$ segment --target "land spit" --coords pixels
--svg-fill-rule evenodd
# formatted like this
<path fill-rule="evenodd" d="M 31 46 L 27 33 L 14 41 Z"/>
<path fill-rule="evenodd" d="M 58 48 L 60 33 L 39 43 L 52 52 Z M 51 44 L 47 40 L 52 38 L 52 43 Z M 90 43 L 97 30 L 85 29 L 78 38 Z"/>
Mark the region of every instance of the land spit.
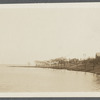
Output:
<path fill-rule="evenodd" d="M 59 69 L 59 70 L 64 69 L 62 70 L 66 69 L 64 70 L 76 71 L 89 72 L 91 73 L 98 74 L 99 76 L 100 72 L 100 65 L 95 65 L 94 67 L 90 64 L 86 66 L 87 65 L 84 65 L 80 64 L 82 65 L 77 65 L 63 66 L 9 66 L 12 67 L 20 67 L 33 68 L 46 68 Z"/>

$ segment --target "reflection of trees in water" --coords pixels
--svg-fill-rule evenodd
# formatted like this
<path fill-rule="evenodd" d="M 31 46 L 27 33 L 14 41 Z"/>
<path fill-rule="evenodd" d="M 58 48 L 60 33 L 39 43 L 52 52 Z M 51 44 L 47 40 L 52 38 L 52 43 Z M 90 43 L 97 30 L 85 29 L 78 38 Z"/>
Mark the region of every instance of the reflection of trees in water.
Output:
<path fill-rule="evenodd" d="M 100 75 L 96 75 L 95 80 L 96 83 L 99 84 L 100 84 Z"/>
<path fill-rule="evenodd" d="M 98 75 L 94 74 L 94 80 L 93 80 L 95 84 L 95 88 L 98 90 L 100 90 L 100 75 Z"/>

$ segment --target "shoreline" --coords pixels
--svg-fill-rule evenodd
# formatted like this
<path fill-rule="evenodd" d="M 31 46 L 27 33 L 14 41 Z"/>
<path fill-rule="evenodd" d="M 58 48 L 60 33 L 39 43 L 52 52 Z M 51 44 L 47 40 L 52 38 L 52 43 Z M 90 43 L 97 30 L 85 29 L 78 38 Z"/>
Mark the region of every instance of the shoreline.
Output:
<path fill-rule="evenodd" d="M 99 75 L 100 75 L 100 65 L 98 65 L 94 66 L 94 68 L 90 65 L 86 66 L 82 65 L 75 65 L 71 66 L 66 66 L 68 67 L 64 66 L 58 66 L 60 67 L 55 66 L 51 66 L 53 67 L 49 66 L 45 67 L 47 66 L 43 67 L 45 66 L 8 66 L 11 67 L 23 67 L 26 68 L 24 67 L 29 68 L 44 68 L 57 69 L 62 70 L 60 69 L 66 70 L 75 71 L 86 72 L 93 73 Z"/>

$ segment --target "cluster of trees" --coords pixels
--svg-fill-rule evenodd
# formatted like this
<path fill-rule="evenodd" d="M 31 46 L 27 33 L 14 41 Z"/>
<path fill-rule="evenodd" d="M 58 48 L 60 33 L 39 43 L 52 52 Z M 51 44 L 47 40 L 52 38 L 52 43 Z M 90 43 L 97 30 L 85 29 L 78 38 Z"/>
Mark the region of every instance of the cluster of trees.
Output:
<path fill-rule="evenodd" d="M 61 67 L 65 67 L 69 65 L 70 64 L 78 64 L 80 62 L 79 59 L 73 58 L 75 59 L 68 59 L 63 57 L 59 57 L 61 58 L 52 59 L 48 61 L 37 61 L 35 62 L 37 66 L 45 66 L 49 67 L 47 66 L 51 67 L 55 66 L 53 67 L 59 67 L 57 68 Z"/>
<path fill-rule="evenodd" d="M 93 68 L 94 69 L 96 65 L 100 65 L 100 57 L 95 57 L 97 58 L 89 58 L 82 61 L 82 63 L 85 67 L 85 70 L 87 66 L 88 67 L 91 65 Z"/>
<path fill-rule="evenodd" d="M 35 62 L 37 66 L 50 66 L 48 67 L 52 66 L 50 67 L 57 66 L 65 66 L 67 62 L 67 59 L 62 57 L 60 58 L 52 59 L 48 61 L 37 61 Z"/>
<path fill-rule="evenodd" d="M 53 59 L 46 61 L 36 61 L 36 66 L 38 66 L 45 67 L 43 66 L 47 67 L 51 67 L 62 68 L 69 66 L 76 65 L 84 65 L 85 67 L 85 68 L 91 65 L 92 67 L 93 65 L 93 70 L 95 66 L 99 64 L 100 64 L 100 57 L 92 58 L 84 59 L 82 60 L 74 58 L 75 59 L 69 59 L 62 57 L 54 59 Z"/>

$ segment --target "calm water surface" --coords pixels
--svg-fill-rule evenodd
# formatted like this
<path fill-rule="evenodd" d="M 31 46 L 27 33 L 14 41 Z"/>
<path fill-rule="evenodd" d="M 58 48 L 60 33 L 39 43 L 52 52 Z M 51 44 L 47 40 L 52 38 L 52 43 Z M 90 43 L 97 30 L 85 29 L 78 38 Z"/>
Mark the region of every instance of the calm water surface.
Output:
<path fill-rule="evenodd" d="M 34 68 L 22 68 L 16 67 L 0 66 L 0 92 L 96 92 L 100 91 L 100 75 L 98 75 L 90 73 L 80 72 L 74 71 L 60 70 L 52 69 Z"/>

